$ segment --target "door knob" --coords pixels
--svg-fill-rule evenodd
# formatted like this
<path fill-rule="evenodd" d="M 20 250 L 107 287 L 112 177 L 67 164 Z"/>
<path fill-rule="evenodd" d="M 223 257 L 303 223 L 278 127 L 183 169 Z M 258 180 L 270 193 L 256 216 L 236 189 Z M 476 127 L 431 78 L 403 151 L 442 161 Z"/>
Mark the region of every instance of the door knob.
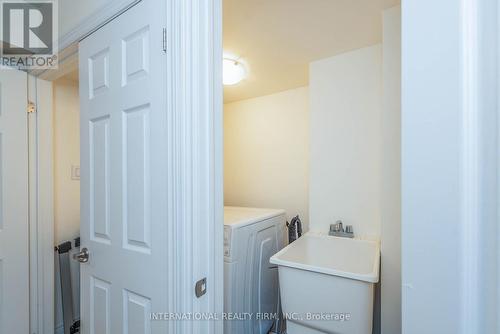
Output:
<path fill-rule="evenodd" d="M 87 263 L 89 260 L 89 252 L 87 248 L 82 248 L 82 249 L 79 253 L 75 253 L 73 256 L 73 259 L 76 260 L 81 263 Z"/>

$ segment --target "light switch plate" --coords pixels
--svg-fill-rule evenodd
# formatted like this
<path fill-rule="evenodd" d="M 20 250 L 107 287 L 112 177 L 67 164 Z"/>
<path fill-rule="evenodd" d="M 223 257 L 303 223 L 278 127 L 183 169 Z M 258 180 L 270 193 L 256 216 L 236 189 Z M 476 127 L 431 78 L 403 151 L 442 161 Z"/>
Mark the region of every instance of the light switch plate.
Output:
<path fill-rule="evenodd" d="M 71 170 L 71 179 L 74 180 L 80 180 L 80 166 L 78 165 L 72 165 Z"/>

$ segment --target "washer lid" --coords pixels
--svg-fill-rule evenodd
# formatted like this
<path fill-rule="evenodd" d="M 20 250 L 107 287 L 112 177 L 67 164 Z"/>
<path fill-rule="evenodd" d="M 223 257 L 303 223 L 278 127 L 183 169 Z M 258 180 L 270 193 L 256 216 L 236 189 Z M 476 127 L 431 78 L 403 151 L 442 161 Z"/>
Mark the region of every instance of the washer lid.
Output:
<path fill-rule="evenodd" d="M 225 206 L 224 209 L 224 225 L 234 228 L 245 226 L 284 214 L 285 214 L 285 211 L 281 209 L 252 208 L 242 207 L 237 207 Z"/>

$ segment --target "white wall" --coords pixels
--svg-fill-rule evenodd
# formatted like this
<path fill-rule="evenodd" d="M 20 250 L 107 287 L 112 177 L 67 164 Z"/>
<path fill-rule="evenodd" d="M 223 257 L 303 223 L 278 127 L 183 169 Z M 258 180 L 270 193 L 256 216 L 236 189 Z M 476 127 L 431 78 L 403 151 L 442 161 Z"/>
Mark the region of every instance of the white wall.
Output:
<path fill-rule="evenodd" d="M 80 225 L 80 181 L 71 179 L 71 166 L 80 164 L 79 127 L 79 106 L 78 83 L 62 79 L 53 83 L 53 100 L 54 162 L 54 237 L 56 246 L 65 241 L 71 241 L 79 235 Z M 55 262 L 55 324 L 56 332 L 62 332 L 62 311 L 58 257 L 56 253 Z M 79 289 L 78 285 L 79 265 L 76 261 L 71 261 L 71 271 L 73 287 L 73 293 L 75 317 L 79 319 Z M 72 249 L 71 254 L 76 251 Z"/>
<path fill-rule="evenodd" d="M 58 21 L 59 29 L 59 36 L 61 37 L 66 34 L 72 29 L 73 29 L 79 24 L 90 17 L 96 10 L 110 2 L 112 0 L 93 0 L 81 1 L 63 0 L 58 2 L 59 8 L 58 7 L 59 13 L 59 23 Z"/>
<path fill-rule="evenodd" d="M 282 208 L 286 210 L 289 218 L 298 214 L 306 226 L 308 219 L 308 195 L 309 121 L 308 88 L 304 87 L 266 96 L 225 104 L 224 109 L 224 193 L 226 205 Z"/>
<path fill-rule="evenodd" d="M 499 87 L 499 8 L 497 0 L 461 1 L 420 1 L 406 1 L 402 7 L 402 249 L 402 298 L 403 326 L 405 334 L 472 333 L 500 333 L 500 325 L 498 261 L 499 224 L 498 179 L 500 169 L 498 165 Z"/>
<path fill-rule="evenodd" d="M 460 88 L 461 76 L 461 47 L 459 39 L 461 3 L 454 1 L 425 1 L 407 1 L 402 8 L 402 112 L 402 296 L 403 327 L 406 334 L 435 333 L 467 333 L 461 330 L 462 310 L 462 288 L 461 284 L 462 266 L 460 176 L 460 127 L 462 92 Z"/>
<path fill-rule="evenodd" d="M 381 316 L 382 334 L 398 334 L 402 333 L 401 324 L 401 8 L 398 6 L 384 11 L 383 18 L 383 103 L 382 122 L 381 179 L 382 183 L 381 192 L 381 257 L 382 261 L 381 274 Z"/>
<path fill-rule="evenodd" d="M 382 45 L 376 45 L 314 62 L 310 66 L 310 136 L 311 140 L 310 161 L 310 190 L 309 194 L 310 226 L 311 230 L 327 232 L 330 224 L 341 218 L 345 224 L 353 225 L 355 234 L 361 236 L 378 238 L 380 234 L 380 179 L 381 143 L 382 81 Z"/>
<path fill-rule="evenodd" d="M 58 25 L 59 37 L 62 38 L 73 29 L 85 22 L 96 18 L 104 7 L 110 6 L 114 6 L 117 10 L 132 2 L 132 0 L 88 0 L 82 1 L 66 0 L 58 1 Z"/>

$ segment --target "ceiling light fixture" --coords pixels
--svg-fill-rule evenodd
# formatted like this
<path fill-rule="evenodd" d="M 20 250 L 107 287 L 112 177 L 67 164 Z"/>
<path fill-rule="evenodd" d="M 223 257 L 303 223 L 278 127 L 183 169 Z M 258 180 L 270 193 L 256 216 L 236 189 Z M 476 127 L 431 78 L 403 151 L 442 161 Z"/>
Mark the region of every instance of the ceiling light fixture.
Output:
<path fill-rule="evenodd" d="M 246 76 L 246 69 L 242 63 L 234 59 L 224 58 L 223 61 L 223 85 L 233 85 L 237 84 L 243 80 Z"/>

